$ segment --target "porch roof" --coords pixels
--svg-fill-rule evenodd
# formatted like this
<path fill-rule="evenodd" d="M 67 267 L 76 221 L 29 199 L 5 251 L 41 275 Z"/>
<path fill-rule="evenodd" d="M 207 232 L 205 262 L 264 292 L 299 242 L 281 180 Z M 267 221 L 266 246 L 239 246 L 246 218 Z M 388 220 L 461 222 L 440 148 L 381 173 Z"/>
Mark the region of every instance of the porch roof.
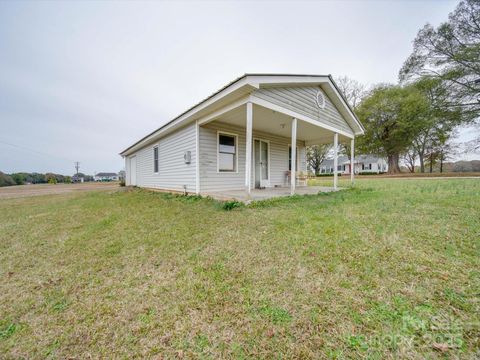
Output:
<path fill-rule="evenodd" d="M 319 85 L 324 89 L 325 93 L 329 96 L 350 125 L 355 136 L 362 134 L 365 130 L 341 93 L 330 75 L 275 74 L 245 74 L 227 85 L 154 131 L 121 152 L 120 155 L 126 156 L 180 127 L 205 117 L 231 104 L 237 106 L 256 89 L 264 87 L 278 86 L 311 85 Z"/>
<path fill-rule="evenodd" d="M 291 117 L 282 112 L 273 110 L 253 103 L 253 130 L 260 133 L 278 136 L 285 138 L 290 138 L 292 124 Z M 334 131 L 328 130 L 317 125 L 302 121 L 297 122 L 297 140 L 304 141 L 307 145 L 330 144 L 333 140 Z M 208 122 L 214 124 L 218 123 L 232 125 L 239 128 L 245 128 L 246 124 L 246 110 L 245 106 L 239 106 Z M 339 133 L 339 142 L 344 143 L 349 142 L 350 138 Z"/>

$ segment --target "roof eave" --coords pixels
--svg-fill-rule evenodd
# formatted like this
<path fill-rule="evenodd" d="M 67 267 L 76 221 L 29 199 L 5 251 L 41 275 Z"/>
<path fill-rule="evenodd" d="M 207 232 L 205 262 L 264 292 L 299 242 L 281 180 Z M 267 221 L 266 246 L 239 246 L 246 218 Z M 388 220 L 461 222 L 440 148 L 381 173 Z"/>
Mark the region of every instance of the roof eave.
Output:
<path fill-rule="evenodd" d="M 355 135 L 364 135 L 364 128 L 346 100 L 344 96 L 338 88 L 331 75 L 286 74 L 264 74 L 247 73 L 242 76 L 234 80 L 203 100 L 188 109 L 176 117 L 160 127 L 139 140 L 118 154 L 123 157 L 127 156 L 139 148 L 146 145 L 162 134 L 165 129 L 193 119 L 196 113 L 226 96 L 226 95 L 245 86 L 249 86 L 253 90 L 263 85 L 274 84 L 289 84 L 324 83 L 326 82 L 332 85 L 335 91 L 341 100 L 347 111 L 358 126 L 358 131 L 353 131 Z"/>

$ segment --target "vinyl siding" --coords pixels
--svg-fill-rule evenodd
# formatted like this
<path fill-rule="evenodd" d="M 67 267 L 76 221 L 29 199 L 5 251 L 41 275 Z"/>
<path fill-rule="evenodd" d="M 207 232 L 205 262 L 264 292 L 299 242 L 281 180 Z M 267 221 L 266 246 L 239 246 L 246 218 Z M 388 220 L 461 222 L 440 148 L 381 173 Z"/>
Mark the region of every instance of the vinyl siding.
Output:
<path fill-rule="evenodd" d="M 319 122 L 345 131 L 353 135 L 353 131 L 329 98 L 321 88 L 312 86 L 306 87 L 297 86 L 295 87 L 275 87 L 258 89 L 254 92 L 254 96 L 296 112 Z M 324 109 L 319 108 L 316 103 L 316 95 L 319 90 L 324 96 L 326 105 Z"/>
<path fill-rule="evenodd" d="M 185 184 L 188 192 L 195 192 L 196 135 L 196 124 L 191 124 L 176 131 L 162 138 L 158 141 L 150 144 L 139 150 L 128 157 L 137 156 L 137 178 L 136 176 L 137 187 L 156 188 L 170 190 L 182 191 Z M 154 173 L 153 155 L 153 147 L 159 146 L 159 169 L 158 173 Z M 184 154 L 187 150 L 191 152 L 191 164 L 186 164 L 184 160 Z M 129 174 L 130 168 L 127 164 L 126 170 Z M 126 179 L 131 179 L 128 175 Z"/>
<path fill-rule="evenodd" d="M 200 127 L 200 191 L 203 193 L 207 192 L 240 189 L 245 188 L 245 164 L 246 142 L 246 129 L 222 123 L 215 122 Z M 290 139 L 276 136 L 265 133 L 254 131 L 252 137 L 270 141 L 270 186 L 285 185 L 285 174 L 288 169 L 288 147 L 290 143 Z M 217 173 L 217 132 L 219 131 L 236 134 L 238 139 L 238 171 L 234 173 L 226 172 Z M 299 163 L 298 170 L 306 172 L 306 156 L 304 142 L 298 140 L 297 144 L 299 153 Z M 251 183 L 254 188 L 254 172 L 252 171 Z"/>

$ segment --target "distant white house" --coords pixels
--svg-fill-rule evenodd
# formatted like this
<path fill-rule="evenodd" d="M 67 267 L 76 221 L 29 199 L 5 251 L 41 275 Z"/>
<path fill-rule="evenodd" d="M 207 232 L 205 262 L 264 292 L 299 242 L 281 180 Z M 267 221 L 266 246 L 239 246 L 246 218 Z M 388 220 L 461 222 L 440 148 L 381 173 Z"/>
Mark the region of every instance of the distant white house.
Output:
<path fill-rule="evenodd" d="M 117 173 L 113 173 L 101 172 L 94 175 L 94 181 L 118 181 L 119 179 L 119 177 Z"/>
<path fill-rule="evenodd" d="M 365 173 L 383 173 L 388 171 L 388 165 L 385 159 L 374 155 L 360 155 L 355 157 L 354 166 L 354 174 Z M 351 164 L 350 159 L 346 156 L 338 156 L 338 165 L 337 172 L 341 174 L 350 174 L 351 170 Z M 328 174 L 333 173 L 334 165 L 333 166 L 334 160 L 332 159 L 327 159 L 321 163 L 320 168 L 320 174 Z"/>

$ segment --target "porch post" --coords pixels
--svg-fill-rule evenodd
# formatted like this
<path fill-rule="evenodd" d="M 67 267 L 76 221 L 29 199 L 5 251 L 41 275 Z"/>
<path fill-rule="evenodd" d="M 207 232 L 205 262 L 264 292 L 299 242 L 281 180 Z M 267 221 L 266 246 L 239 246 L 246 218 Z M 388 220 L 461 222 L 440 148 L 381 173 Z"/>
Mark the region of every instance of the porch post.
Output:
<path fill-rule="evenodd" d="M 199 123 L 197 119 L 196 122 L 196 141 L 195 162 L 195 172 L 196 190 L 196 194 L 199 195 L 200 193 L 200 174 L 199 176 L 200 170 L 200 156 L 199 135 Z"/>
<path fill-rule="evenodd" d="M 334 151 L 334 190 L 338 189 L 337 188 L 338 180 L 338 133 L 335 133 L 334 136 L 334 147 L 333 145 Z"/>
<path fill-rule="evenodd" d="M 291 169 L 290 173 L 291 191 L 291 195 L 294 195 L 295 191 L 296 181 L 296 164 L 297 132 L 297 119 L 293 117 L 292 121 L 291 146 Z"/>
<path fill-rule="evenodd" d="M 354 157 L 354 138 L 352 138 L 351 141 L 351 157 L 350 155 L 351 160 L 351 164 L 350 168 L 351 172 L 350 176 L 351 178 L 351 183 L 353 186 L 354 182 L 354 168 L 355 164 Z"/>
<path fill-rule="evenodd" d="M 251 191 L 251 171 L 252 149 L 252 136 L 253 130 L 252 132 L 253 124 L 253 106 L 251 102 L 247 102 L 246 105 L 246 151 L 245 174 L 245 184 L 248 195 Z"/>

